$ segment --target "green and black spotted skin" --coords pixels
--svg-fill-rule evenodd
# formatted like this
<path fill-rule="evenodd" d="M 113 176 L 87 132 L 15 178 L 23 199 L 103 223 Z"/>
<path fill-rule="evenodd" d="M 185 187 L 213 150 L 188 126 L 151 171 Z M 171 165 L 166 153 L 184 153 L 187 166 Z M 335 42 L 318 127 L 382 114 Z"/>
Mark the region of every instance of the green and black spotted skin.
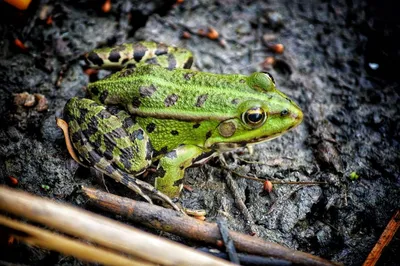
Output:
<path fill-rule="evenodd" d="M 193 58 L 190 51 L 153 42 L 141 42 L 132 44 L 125 44 L 112 48 L 96 50 L 88 54 L 87 59 L 92 67 L 124 69 L 88 86 L 88 99 L 73 98 L 65 105 L 65 118 L 69 125 L 70 138 L 82 161 L 138 191 L 134 186 L 143 187 L 136 183 L 135 177 L 146 170 L 151 164 L 157 163 L 157 175 L 154 193 L 158 192 L 169 197 L 177 197 L 181 189 L 181 182 L 186 168 L 194 164 L 199 164 L 212 154 L 269 140 L 281 135 L 301 123 L 303 116 L 301 109 L 288 97 L 276 89 L 273 78 L 267 73 L 254 73 L 248 76 L 237 74 L 213 74 L 186 69 L 192 64 Z"/>

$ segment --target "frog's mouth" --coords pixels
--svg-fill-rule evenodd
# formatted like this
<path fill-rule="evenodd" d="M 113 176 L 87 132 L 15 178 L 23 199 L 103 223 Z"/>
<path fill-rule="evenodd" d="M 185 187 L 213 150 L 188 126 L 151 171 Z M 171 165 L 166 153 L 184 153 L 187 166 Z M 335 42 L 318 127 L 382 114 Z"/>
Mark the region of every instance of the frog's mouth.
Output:
<path fill-rule="evenodd" d="M 282 134 L 275 134 L 277 135 L 269 136 L 267 137 L 254 139 L 250 141 L 234 142 L 226 142 L 214 143 L 211 148 L 211 149 L 216 150 L 223 152 L 231 151 L 236 149 L 244 147 L 253 145 L 271 140 L 276 138 L 280 136 Z"/>

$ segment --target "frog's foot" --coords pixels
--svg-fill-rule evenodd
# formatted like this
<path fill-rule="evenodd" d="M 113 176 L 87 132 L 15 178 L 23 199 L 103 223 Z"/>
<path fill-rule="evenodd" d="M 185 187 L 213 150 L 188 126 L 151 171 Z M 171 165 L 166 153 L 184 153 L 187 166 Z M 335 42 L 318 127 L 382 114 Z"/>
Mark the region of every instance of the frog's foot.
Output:
<path fill-rule="evenodd" d="M 190 216 L 192 216 L 196 218 L 205 217 L 206 215 L 206 211 L 203 209 L 198 210 L 185 208 L 183 209 L 186 214 Z"/>
<path fill-rule="evenodd" d="M 114 176 L 114 174 L 112 177 L 129 188 L 134 191 L 142 197 L 148 202 L 151 204 L 153 204 L 153 202 L 150 197 L 143 192 L 141 188 L 142 186 L 141 181 L 124 173 L 121 177 L 120 180 L 117 180 Z"/>
<path fill-rule="evenodd" d="M 171 198 L 156 189 L 155 187 L 144 181 L 140 180 L 125 173 L 124 173 L 120 181 L 120 182 L 128 187 L 133 190 L 148 201 L 149 203 L 153 204 L 153 203 L 149 196 L 143 193 L 142 189 L 147 191 L 151 193 L 152 197 L 159 199 L 170 206 L 175 210 L 184 213 L 183 209 L 173 202 Z"/>

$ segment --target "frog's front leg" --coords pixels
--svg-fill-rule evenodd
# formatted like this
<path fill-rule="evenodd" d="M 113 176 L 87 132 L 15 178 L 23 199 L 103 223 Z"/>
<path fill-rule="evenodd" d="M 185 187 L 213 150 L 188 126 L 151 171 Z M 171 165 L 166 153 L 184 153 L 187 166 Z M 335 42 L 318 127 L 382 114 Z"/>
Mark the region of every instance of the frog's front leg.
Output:
<path fill-rule="evenodd" d="M 156 189 L 160 191 L 165 194 L 171 198 L 178 197 L 183 186 L 181 181 L 184 176 L 185 169 L 192 165 L 193 161 L 203 153 L 205 153 L 203 149 L 197 146 L 193 145 L 183 145 L 171 151 L 160 158 L 159 163 L 156 174 L 155 185 Z"/>

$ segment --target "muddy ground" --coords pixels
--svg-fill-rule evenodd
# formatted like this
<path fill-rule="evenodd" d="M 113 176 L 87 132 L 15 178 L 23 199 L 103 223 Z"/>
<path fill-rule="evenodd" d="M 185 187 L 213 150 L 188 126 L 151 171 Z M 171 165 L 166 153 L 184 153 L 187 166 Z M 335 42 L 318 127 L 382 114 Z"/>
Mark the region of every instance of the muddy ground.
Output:
<path fill-rule="evenodd" d="M 295 100 L 304 109 L 304 122 L 300 127 L 276 140 L 255 146 L 253 155 L 245 151 L 226 155 L 228 163 L 242 173 L 270 180 L 295 181 L 325 181 L 326 185 L 303 186 L 297 185 L 276 185 L 272 193 L 263 192 L 260 183 L 235 177 L 240 195 L 254 221 L 252 229 L 262 238 L 348 265 L 361 265 L 374 245 L 391 217 L 399 207 L 400 197 L 400 131 L 399 82 L 400 44 L 396 37 L 400 33 L 399 5 L 386 1 L 240 1 L 232 0 L 210 1 L 185 1 L 179 5 L 162 1 L 112 1 L 111 10 L 105 14 L 99 1 L 44 1 L 32 3 L 28 11 L 20 12 L 4 3 L 0 2 L 0 183 L 11 185 L 10 176 L 18 178 L 17 188 L 39 195 L 85 207 L 82 201 L 72 193 L 78 185 L 85 184 L 104 189 L 102 181 L 91 176 L 89 171 L 79 167 L 68 155 L 61 131 L 56 126 L 54 117 L 60 117 L 66 100 L 77 95 L 84 96 L 85 85 L 91 80 L 105 76 L 109 72 L 103 71 L 89 77 L 84 71 L 83 54 L 97 47 L 141 40 L 159 41 L 188 48 L 195 53 L 196 69 L 217 73 L 249 73 L 266 69 L 275 77 L 278 88 Z M 215 163 L 187 170 L 185 182 L 193 188 L 193 192 L 185 191 L 181 198 L 186 207 L 207 209 L 207 220 L 214 221 L 218 215 L 226 215 L 230 229 L 250 233 L 244 217 L 237 207 L 225 180 L 227 173 Z M 24 264 L 81 265 L 81 263 L 59 254 L 15 243 L 1 246 L 0 261 Z M 397 237 L 390 250 L 385 253 L 385 265 L 395 265 L 400 260 Z M 113 193 L 133 197 L 133 193 L 106 177 L 108 189 Z M 43 94 L 48 103 L 38 97 L 27 104 L 15 101 L 16 93 Z M 197 35 L 198 29 L 216 28 L 220 36 L 217 41 Z M 285 49 L 283 54 L 274 53 L 268 45 L 282 43 Z M 26 48 L 14 45 L 17 38 L 23 42 Z M 191 38 L 183 38 L 184 32 L 191 32 Z"/>

